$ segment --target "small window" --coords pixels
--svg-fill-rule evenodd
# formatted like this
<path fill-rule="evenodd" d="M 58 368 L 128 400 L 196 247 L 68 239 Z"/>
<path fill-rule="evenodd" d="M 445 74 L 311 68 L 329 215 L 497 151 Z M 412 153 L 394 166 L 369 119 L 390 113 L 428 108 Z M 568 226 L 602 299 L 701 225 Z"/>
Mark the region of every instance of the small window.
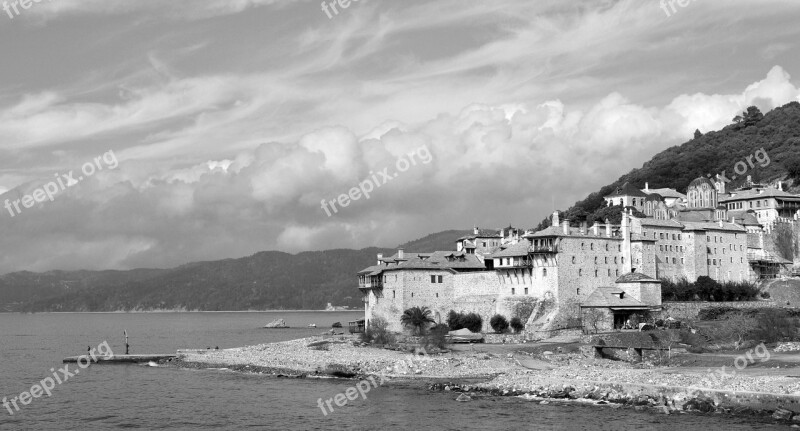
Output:
<path fill-rule="evenodd" d="M 576 262 L 576 257 L 574 256 L 572 256 L 572 263 L 575 264 Z"/>
<path fill-rule="evenodd" d="M 576 295 L 580 295 L 580 288 L 577 288 L 576 291 Z"/>
<path fill-rule="evenodd" d="M 545 268 L 543 268 L 543 277 L 547 277 L 547 269 Z"/>
<path fill-rule="evenodd" d="M 436 298 L 440 297 L 439 296 L 439 293 L 436 293 Z"/>
<path fill-rule="evenodd" d="M 514 295 L 515 295 L 515 288 L 512 288 L 511 290 L 511 294 Z"/>
<path fill-rule="evenodd" d="M 598 270 L 595 270 L 595 277 L 598 277 L 598 272 L 599 274 Z"/>
<path fill-rule="evenodd" d="M 443 283 L 443 276 L 439 275 L 441 276 L 438 276 L 438 283 Z"/>
<path fill-rule="evenodd" d="M 579 276 L 582 276 L 582 269 L 579 269 Z"/>
<path fill-rule="evenodd" d="M 594 244 L 592 243 L 590 243 L 590 250 L 594 250 Z"/>
<path fill-rule="evenodd" d="M 431 283 L 436 283 L 436 276 L 434 275 L 429 276 L 431 277 Z"/>
<path fill-rule="evenodd" d="M 528 288 L 524 288 L 524 294 L 527 295 L 528 295 Z"/>
<path fill-rule="evenodd" d="M 393 292 L 393 299 L 396 298 L 396 293 L 393 289 L 392 294 Z"/>

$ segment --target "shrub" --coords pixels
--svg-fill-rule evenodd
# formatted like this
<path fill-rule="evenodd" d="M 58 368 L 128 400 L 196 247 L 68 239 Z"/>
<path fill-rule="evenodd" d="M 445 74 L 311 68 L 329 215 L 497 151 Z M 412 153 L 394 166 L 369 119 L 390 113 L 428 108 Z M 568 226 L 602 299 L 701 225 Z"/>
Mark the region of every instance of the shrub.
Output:
<path fill-rule="evenodd" d="M 463 315 L 454 311 L 455 310 L 450 310 L 447 317 L 446 322 L 450 329 L 454 331 L 464 328 L 462 320 Z"/>
<path fill-rule="evenodd" d="M 483 320 L 481 316 L 475 313 L 470 313 L 465 315 L 462 319 L 462 323 L 463 327 L 468 329 L 472 332 L 481 332 L 483 327 Z"/>
<path fill-rule="evenodd" d="M 785 310 L 775 309 L 768 309 L 759 314 L 756 318 L 756 328 L 753 334 L 757 340 L 769 343 L 781 341 L 793 341 L 799 339 L 798 334 L 798 329 L 800 329 L 800 320 Z"/>
<path fill-rule="evenodd" d="M 702 321 L 713 320 L 717 320 L 722 318 L 727 314 L 735 312 L 739 312 L 739 310 L 735 308 L 731 307 L 710 307 L 701 309 L 698 313 L 698 319 Z"/>
<path fill-rule="evenodd" d="M 769 293 L 770 292 L 762 292 L 761 295 L 762 298 L 765 299 L 769 299 L 771 297 Z"/>
<path fill-rule="evenodd" d="M 429 334 L 422 338 L 421 343 L 425 349 L 429 349 L 435 347 L 441 349 L 445 349 L 447 342 L 447 336 L 450 329 L 448 325 L 444 324 L 438 324 L 430 328 Z"/>
<path fill-rule="evenodd" d="M 498 333 L 503 333 L 507 331 L 509 324 L 506 318 L 499 314 L 495 314 L 490 320 L 490 324 L 493 329 Z"/>
<path fill-rule="evenodd" d="M 759 294 L 759 289 L 754 283 L 748 282 L 730 282 L 720 283 L 706 276 L 702 276 L 694 283 L 690 283 L 687 279 L 683 278 L 675 281 L 668 279 L 662 279 L 662 300 L 667 301 L 747 301 L 756 299 Z"/>
<path fill-rule="evenodd" d="M 365 329 L 365 332 L 360 335 L 360 341 L 371 344 L 379 344 L 383 345 L 394 344 L 396 340 L 395 335 L 388 331 L 388 323 L 383 317 L 373 317 Z"/>
<path fill-rule="evenodd" d="M 525 325 L 519 317 L 515 317 L 511 319 L 510 324 L 511 327 L 515 333 L 518 333 L 524 330 L 525 326 Z"/>
<path fill-rule="evenodd" d="M 463 313 L 457 313 L 451 309 L 446 320 L 448 327 L 453 331 L 466 328 L 473 332 L 481 332 L 483 325 L 483 321 L 482 317 L 475 313 L 471 313 L 467 314 Z"/>

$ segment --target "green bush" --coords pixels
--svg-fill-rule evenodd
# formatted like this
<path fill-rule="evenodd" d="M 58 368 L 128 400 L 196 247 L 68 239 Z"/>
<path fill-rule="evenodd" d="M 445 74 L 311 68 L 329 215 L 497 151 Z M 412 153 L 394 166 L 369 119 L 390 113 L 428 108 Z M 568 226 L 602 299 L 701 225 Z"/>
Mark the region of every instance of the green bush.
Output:
<path fill-rule="evenodd" d="M 499 314 L 495 314 L 490 320 L 490 326 L 498 333 L 505 333 L 509 326 L 508 320 L 503 316 Z"/>
<path fill-rule="evenodd" d="M 510 324 L 511 327 L 515 333 L 519 333 L 524 330 L 525 326 L 525 325 L 519 317 L 515 317 L 511 319 Z"/>
<path fill-rule="evenodd" d="M 396 341 L 394 334 L 388 331 L 388 322 L 384 319 L 380 317 L 373 317 L 365 329 L 365 332 L 360 334 L 360 340 L 364 343 L 385 345 L 394 344 Z"/>
<path fill-rule="evenodd" d="M 421 343 L 425 349 L 430 349 L 434 347 L 441 349 L 445 349 L 447 342 L 447 336 L 450 329 L 448 325 L 444 324 L 438 324 L 430 328 L 428 335 L 422 338 Z"/>
<path fill-rule="evenodd" d="M 754 339 L 769 343 L 783 341 L 794 341 L 800 339 L 797 332 L 800 328 L 800 320 L 789 312 L 781 309 L 768 309 L 759 314 L 756 318 L 756 329 L 753 333 Z"/>
<path fill-rule="evenodd" d="M 470 313 L 466 314 L 462 313 L 457 313 L 451 309 L 446 320 L 448 327 L 453 331 L 466 328 L 473 332 L 481 332 L 483 325 L 483 321 L 482 317 L 475 313 Z"/>
<path fill-rule="evenodd" d="M 662 301 L 749 301 L 757 299 L 760 293 L 758 287 L 754 283 L 748 282 L 730 282 L 720 283 L 706 276 L 700 276 L 694 284 L 690 282 L 685 278 L 681 278 L 676 281 L 669 279 L 662 279 Z"/>

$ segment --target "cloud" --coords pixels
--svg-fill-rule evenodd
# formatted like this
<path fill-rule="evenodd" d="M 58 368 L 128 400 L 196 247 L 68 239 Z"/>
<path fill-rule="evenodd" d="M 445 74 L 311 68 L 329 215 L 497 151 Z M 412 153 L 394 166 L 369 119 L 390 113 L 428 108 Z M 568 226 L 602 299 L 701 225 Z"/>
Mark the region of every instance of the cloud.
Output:
<path fill-rule="evenodd" d="M 390 246 L 438 229 L 513 223 L 531 228 L 551 210 L 551 199 L 559 208 L 621 175 L 626 166 L 637 166 L 661 149 L 688 139 L 695 127 L 726 124 L 749 103 L 759 100 L 776 106 L 798 98 L 787 72 L 776 66 L 763 78 L 736 95 L 680 95 L 664 107 L 646 107 L 631 102 L 619 93 L 611 93 L 584 111 L 555 100 L 535 104 L 491 105 L 471 104 L 454 115 L 444 114 L 415 126 L 396 127 L 397 121 L 379 125 L 361 137 L 342 126 L 321 127 L 291 143 L 266 143 L 223 160 L 214 160 L 145 178 L 137 177 L 140 165 L 121 159 L 117 171 L 105 171 L 56 198 L 12 218 L 4 214 L 8 228 L 3 241 L 16 244 L 17 254 L 7 254 L 0 262 L 1 269 L 41 269 L 88 266 L 99 268 L 176 265 L 187 261 L 245 255 L 265 249 L 277 248 L 290 251 L 375 245 Z M 320 205 L 321 200 L 332 201 L 385 168 L 397 173 L 397 160 L 424 146 L 433 156 L 429 164 L 418 163 L 374 190 L 370 198 L 354 201 L 328 217 Z M 2 199 L 30 192 L 33 184 L 8 192 Z M 69 254 L 37 253 L 42 250 L 69 250 Z"/>

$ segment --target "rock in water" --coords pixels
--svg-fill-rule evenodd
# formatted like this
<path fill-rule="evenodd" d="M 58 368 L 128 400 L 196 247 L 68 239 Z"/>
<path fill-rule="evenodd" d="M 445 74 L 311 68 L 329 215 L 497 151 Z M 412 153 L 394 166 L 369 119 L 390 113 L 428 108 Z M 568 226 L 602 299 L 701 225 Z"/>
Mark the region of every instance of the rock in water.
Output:
<path fill-rule="evenodd" d="M 288 328 L 284 319 L 277 319 L 264 326 L 264 328 Z"/>
<path fill-rule="evenodd" d="M 773 418 L 781 420 L 788 420 L 792 418 L 793 412 L 789 410 L 781 408 L 778 408 L 773 414 Z"/>
<path fill-rule="evenodd" d="M 463 393 L 456 398 L 456 401 L 460 402 L 464 402 L 471 401 L 472 399 L 471 397 Z"/>
<path fill-rule="evenodd" d="M 336 322 L 332 324 L 332 328 L 342 328 L 342 326 L 341 322 Z"/>

